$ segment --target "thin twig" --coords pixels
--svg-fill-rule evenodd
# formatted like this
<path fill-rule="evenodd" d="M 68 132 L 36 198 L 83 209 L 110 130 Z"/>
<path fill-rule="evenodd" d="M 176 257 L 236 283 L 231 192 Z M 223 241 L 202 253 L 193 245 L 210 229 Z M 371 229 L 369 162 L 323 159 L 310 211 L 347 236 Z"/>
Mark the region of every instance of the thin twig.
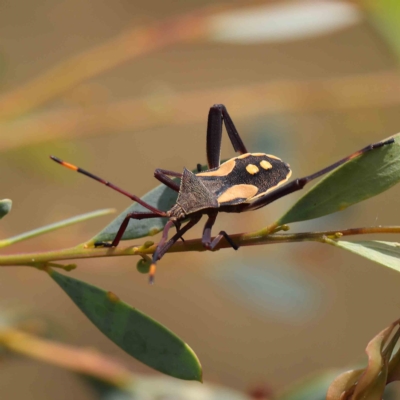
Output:
<path fill-rule="evenodd" d="M 42 263 L 65 260 L 119 256 L 139 255 L 152 254 L 158 245 L 154 244 L 150 246 L 145 245 L 138 247 L 134 246 L 111 248 L 97 248 L 81 245 L 71 248 L 53 251 L 0 256 L 0 266 L 29 266 L 36 267 Z M 270 234 L 260 235 L 259 232 L 237 234 L 230 237 L 240 246 L 248 246 L 269 244 L 288 243 L 311 241 L 325 243 L 327 239 L 339 239 L 344 236 L 369 234 L 400 233 L 400 226 L 379 226 L 377 227 L 367 227 L 315 232 L 305 232 L 289 234 Z M 195 239 L 177 243 L 168 252 L 172 252 L 205 251 L 200 239 Z M 216 250 L 230 247 L 229 243 L 222 240 Z"/>

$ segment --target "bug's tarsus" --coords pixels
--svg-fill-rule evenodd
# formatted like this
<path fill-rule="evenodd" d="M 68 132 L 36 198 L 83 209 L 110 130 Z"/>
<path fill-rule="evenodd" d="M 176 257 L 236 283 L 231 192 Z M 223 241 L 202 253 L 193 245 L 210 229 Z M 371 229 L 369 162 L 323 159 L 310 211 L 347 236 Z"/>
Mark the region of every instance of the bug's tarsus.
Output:
<path fill-rule="evenodd" d="M 225 239 L 235 251 L 239 249 L 239 247 L 225 231 L 220 231 L 219 233 L 210 244 L 210 250 L 214 250 L 217 245 L 218 245 L 222 238 L 226 238 Z"/>
<path fill-rule="evenodd" d="M 141 220 L 142 219 L 159 218 L 161 215 L 150 212 L 133 212 L 126 215 L 117 232 L 115 237 L 111 243 L 107 242 L 95 242 L 94 245 L 96 247 L 114 247 L 118 246 L 119 242 L 121 241 L 122 237 L 126 230 L 131 219 Z"/>
<path fill-rule="evenodd" d="M 232 248 L 236 250 L 239 248 L 235 243 L 225 231 L 220 231 L 218 235 L 211 241 L 211 231 L 217 217 L 217 213 L 209 214 L 208 219 L 204 227 L 203 232 L 202 239 L 202 243 L 204 247 L 210 250 L 214 250 L 223 237 L 225 238 Z"/>
<path fill-rule="evenodd" d="M 99 241 L 94 243 L 94 247 L 101 247 L 110 248 L 115 247 L 109 242 Z"/>
<path fill-rule="evenodd" d="M 202 172 L 202 166 L 199 162 L 197 165 L 197 171 L 198 173 Z"/>

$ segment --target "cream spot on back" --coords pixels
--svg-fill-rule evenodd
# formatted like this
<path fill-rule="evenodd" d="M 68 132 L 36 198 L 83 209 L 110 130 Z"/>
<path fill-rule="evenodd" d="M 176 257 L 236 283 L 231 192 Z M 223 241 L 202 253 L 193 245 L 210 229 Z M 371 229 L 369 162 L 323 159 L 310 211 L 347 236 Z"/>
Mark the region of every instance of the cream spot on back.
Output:
<path fill-rule="evenodd" d="M 248 157 L 252 154 L 250 153 L 247 153 L 243 154 L 237 157 L 237 159 L 243 159 Z"/>
<path fill-rule="evenodd" d="M 259 172 L 259 168 L 255 165 L 254 164 L 250 164 L 246 166 L 246 168 L 247 172 L 251 174 L 252 175 L 253 175 Z"/>
<path fill-rule="evenodd" d="M 267 162 L 269 161 L 263 160 L 260 163 L 260 165 L 263 169 L 268 170 L 268 169 L 272 169 L 272 167 L 271 163 Z"/>
<path fill-rule="evenodd" d="M 197 173 L 196 176 L 225 176 L 227 175 L 234 169 L 235 165 L 235 159 L 231 159 L 220 165 L 220 167 L 214 171 L 208 171 L 200 173 Z"/>
<path fill-rule="evenodd" d="M 237 199 L 246 199 L 246 200 L 251 198 L 258 192 L 258 188 L 256 186 L 247 184 L 241 184 L 239 185 L 235 185 L 231 187 L 230 187 L 222 194 L 218 197 L 218 202 L 221 203 L 228 202 Z"/>

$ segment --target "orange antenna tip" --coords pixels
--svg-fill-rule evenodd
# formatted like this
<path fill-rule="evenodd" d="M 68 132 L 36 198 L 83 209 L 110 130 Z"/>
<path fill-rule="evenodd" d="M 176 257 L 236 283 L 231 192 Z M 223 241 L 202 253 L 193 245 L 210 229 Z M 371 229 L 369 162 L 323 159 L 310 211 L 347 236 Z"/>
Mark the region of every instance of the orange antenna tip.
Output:
<path fill-rule="evenodd" d="M 65 162 L 58 158 L 54 156 L 50 156 L 51 159 L 65 167 L 70 169 L 74 171 L 78 171 L 78 167 L 75 166 L 75 165 Z"/>

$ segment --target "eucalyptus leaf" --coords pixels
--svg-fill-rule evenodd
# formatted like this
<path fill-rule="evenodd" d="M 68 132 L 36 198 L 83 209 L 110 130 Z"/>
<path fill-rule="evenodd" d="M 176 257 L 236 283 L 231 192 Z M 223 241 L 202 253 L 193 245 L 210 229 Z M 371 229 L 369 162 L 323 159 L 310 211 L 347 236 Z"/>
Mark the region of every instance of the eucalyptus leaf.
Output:
<path fill-rule="evenodd" d="M 49 270 L 50 275 L 53 279 L 66 293 L 87 317 L 93 322 L 95 326 L 117 345 L 133 357 L 147 365 L 167 375 L 186 380 L 202 381 L 202 369 L 199 361 L 192 349 L 172 332 L 156 321 L 120 300 L 116 295 L 82 281 L 60 274 L 53 270 Z"/>
<path fill-rule="evenodd" d="M 379 241 L 363 241 L 353 242 L 341 240 L 335 241 L 329 239 L 328 243 L 362 256 L 380 264 L 400 272 L 400 243 Z"/>
<path fill-rule="evenodd" d="M 150 218 L 152 219 L 135 220 L 131 220 L 122 238 L 124 240 L 134 239 L 149 236 L 153 236 L 162 230 L 168 220 L 167 218 Z M 163 184 L 161 184 L 143 196 L 141 199 L 151 205 L 163 211 L 169 210 L 176 202 L 178 194 L 174 191 Z M 90 242 L 103 241 L 112 241 L 115 237 L 126 215 L 133 212 L 144 212 L 148 210 L 139 204 L 134 202 L 115 219 L 92 239 Z M 206 166 L 202 166 L 202 170 L 207 170 Z M 178 183 L 180 179 L 173 179 Z"/>
<path fill-rule="evenodd" d="M 168 220 L 167 218 L 163 218 L 155 218 L 139 220 L 131 220 L 122 238 L 122 240 L 132 239 L 155 235 L 162 230 Z M 177 193 L 164 185 L 159 185 L 142 197 L 142 200 L 155 207 L 162 210 L 168 210 L 175 204 L 177 197 Z M 138 203 L 134 202 L 106 227 L 92 239 L 93 242 L 100 241 L 112 241 L 115 237 L 126 215 L 133 212 L 144 212 L 148 210 Z"/>
<path fill-rule="evenodd" d="M 395 139 L 394 143 L 368 152 L 347 162 L 330 173 L 313 187 L 298 201 L 277 221 L 278 225 L 313 219 L 333 213 L 344 209 L 352 205 L 377 195 L 393 186 L 400 181 L 400 133 L 392 137 Z"/>
<path fill-rule="evenodd" d="M 0 200 L 0 219 L 1 219 L 10 212 L 10 211 L 12 207 L 12 201 L 9 199 L 2 199 L 4 200 Z"/>

